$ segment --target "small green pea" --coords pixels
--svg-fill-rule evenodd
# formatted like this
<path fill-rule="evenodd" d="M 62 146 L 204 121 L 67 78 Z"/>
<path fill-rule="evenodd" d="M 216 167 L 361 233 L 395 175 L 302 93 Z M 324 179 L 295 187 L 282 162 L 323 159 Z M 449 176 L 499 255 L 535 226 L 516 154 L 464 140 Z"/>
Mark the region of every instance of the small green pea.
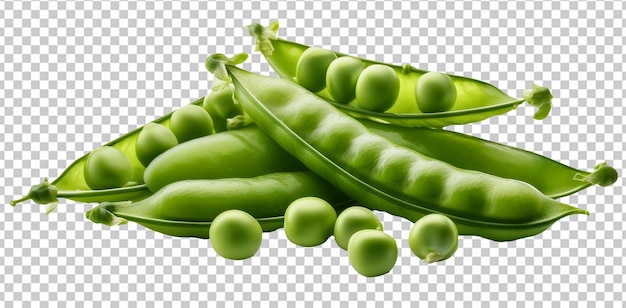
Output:
<path fill-rule="evenodd" d="M 422 112 L 428 113 L 433 112 L 441 112 L 451 110 L 455 103 L 457 94 L 456 88 L 452 80 L 448 75 L 438 72 L 429 72 L 421 76 L 420 76 L 416 84 L 415 93 L 418 106 Z"/>
<path fill-rule="evenodd" d="M 383 230 L 383 225 L 375 214 L 370 210 L 364 207 L 358 206 L 353 206 L 346 209 L 338 215 L 334 228 L 334 236 L 337 243 L 343 250 L 348 249 L 349 241 L 353 234 L 364 229 L 370 229 Z"/>
<path fill-rule="evenodd" d="M 452 220 L 446 216 L 439 214 L 429 214 L 419 219 L 413 226 L 409 235 L 409 245 L 413 253 L 427 263 L 431 263 L 444 260 L 452 256 L 457 249 L 458 243 L 458 229 Z"/>
<path fill-rule="evenodd" d="M 356 86 L 358 78 L 365 67 L 363 61 L 354 57 L 343 56 L 345 57 L 340 57 L 330 63 L 326 75 L 326 86 L 330 94 L 337 103 L 346 104 L 353 100 L 356 96 Z"/>
<path fill-rule="evenodd" d="M 334 225 L 337 217 L 336 212 L 330 204 L 321 198 L 313 197 L 303 197 L 292 202 L 285 211 L 284 220 L 284 228 L 287 238 L 295 244 L 306 247 L 310 247 L 320 245 L 326 241 L 333 232 Z"/>
<path fill-rule="evenodd" d="M 314 47 L 309 47 L 303 52 L 298 61 L 296 67 L 296 81 L 298 84 L 312 92 L 317 92 L 323 90 L 326 86 L 326 73 L 329 66 L 337 57 L 333 52 L 322 48 Z"/>
<path fill-rule="evenodd" d="M 357 232 L 352 236 L 348 244 L 348 254 L 350 263 L 354 269 L 362 275 L 368 277 L 373 277 L 382 275 L 390 271 L 397 261 L 398 250 L 396 242 L 392 237 L 380 230 L 372 229 L 365 229 Z"/>
<path fill-rule="evenodd" d="M 144 166 L 148 166 L 151 161 L 159 155 L 169 149 L 177 145 L 178 143 L 177 139 L 173 132 L 162 124 L 154 123 L 149 123 L 142 128 L 138 135 L 135 147 L 135 151 L 138 159 Z"/>
<path fill-rule="evenodd" d="M 96 149 L 89 154 L 85 162 L 84 173 L 85 180 L 88 186 L 93 189 L 105 189 L 122 187 L 131 179 L 132 171 L 132 166 L 130 161 L 123 152 L 118 149 L 111 146 L 103 146 Z"/>
<path fill-rule="evenodd" d="M 229 87 L 225 87 L 222 89 L 209 93 L 205 98 L 203 102 L 203 107 L 209 114 L 213 121 L 215 132 L 221 132 L 227 130 L 227 119 L 244 114 L 239 104 L 236 104 L 233 98 L 233 90 Z"/>
<path fill-rule="evenodd" d="M 177 138 L 178 142 L 182 143 L 189 140 L 204 136 L 209 135 L 213 132 L 213 122 L 208 112 L 199 106 L 193 105 L 186 105 L 177 110 L 172 114 L 170 122 L 170 128 Z"/>
<path fill-rule="evenodd" d="M 383 112 L 392 107 L 398 97 L 400 85 L 399 77 L 391 67 L 379 64 L 375 64 L 369 66 L 364 69 L 357 80 L 356 89 L 356 95 L 357 103 L 359 107 L 370 111 Z"/>
<path fill-rule="evenodd" d="M 240 210 L 227 210 L 218 215 L 213 221 L 209 229 L 209 237 L 214 250 L 221 256 L 228 259 L 239 260 L 250 258 L 257 252 L 261 244 L 262 238 L 262 229 L 258 221 L 248 213 Z"/>

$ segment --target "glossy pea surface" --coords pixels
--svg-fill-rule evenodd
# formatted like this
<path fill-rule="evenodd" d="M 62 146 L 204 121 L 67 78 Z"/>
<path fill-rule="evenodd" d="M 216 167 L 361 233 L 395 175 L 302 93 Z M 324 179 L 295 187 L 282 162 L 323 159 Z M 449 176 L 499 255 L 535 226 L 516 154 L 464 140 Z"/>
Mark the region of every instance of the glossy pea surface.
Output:
<path fill-rule="evenodd" d="M 129 159 L 119 150 L 110 146 L 102 146 L 91 152 L 87 158 L 84 170 L 85 181 L 90 188 L 95 189 L 104 189 L 120 187 L 124 186 L 130 179 L 132 174 L 132 166 Z"/>
<path fill-rule="evenodd" d="M 298 84 L 312 92 L 317 92 L 323 90 L 326 86 L 326 73 L 329 66 L 336 58 L 336 56 L 334 52 L 322 48 L 314 47 L 310 47 L 303 52 L 297 63 L 295 79 Z"/>
<path fill-rule="evenodd" d="M 290 204 L 285 212 L 284 223 L 284 227 L 286 235 L 291 242 L 300 246 L 309 247 L 320 245 L 323 243 L 332 235 L 335 222 L 337 217 L 335 209 L 327 202 L 321 198 L 313 197 L 304 197 L 294 201 Z"/>
<path fill-rule="evenodd" d="M 445 215 L 437 214 L 429 214 L 419 219 L 413 226 L 410 232 L 408 241 L 412 252 L 426 263 L 430 263 L 444 260 L 452 256 L 457 249 L 458 241 L 458 230 L 454 222 Z"/>
<path fill-rule="evenodd" d="M 396 242 L 392 237 L 380 230 L 370 229 L 365 229 L 355 233 L 350 240 L 347 248 L 350 263 L 355 270 L 362 275 L 368 277 L 373 277 L 382 275 L 390 271 L 394 266 L 397 260 L 398 250 Z"/>
<path fill-rule="evenodd" d="M 450 110 L 454 105 L 456 100 L 457 94 L 456 88 L 452 80 L 448 75 L 438 72 L 429 72 L 419 77 L 417 81 L 415 90 L 415 94 L 418 106 L 421 111 L 426 113 L 435 112 L 442 112 Z"/>
<path fill-rule="evenodd" d="M 258 250 L 261 244 L 262 238 L 262 229 L 258 221 L 248 213 L 240 210 L 228 210 L 218 215 L 212 223 L 209 229 L 209 237 L 215 251 L 224 258 L 235 260 L 240 260 L 252 257 Z"/>
<path fill-rule="evenodd" d="M 142 164 L 144 166 L 148 166 L 151 161 L 156 157 L 167 150 L 177 145 L 178 143 L 177 139 L 173 132 L 168 128 L 161 124 L 155 123 L 146 124 L 139 133 L 135 146 L 135 151 L 138 159 Z"/>
<path fill-rule="evenodd" d="M 364 62 L 357 58 L 345 56 L 346 57 L 340 57 L 331 62 L 326 73 L 326 88 L 336 103 L 346 104 L 355 99 L 356 95 L 356 87 L 359 76 L 365 67 Z"/>
<path fill-rule="evenodd" d="M 206 96 L 203 102 L 203 107 L 209 114 L 213 122 L 215 132 L 224 132 L 227 128 L 227 119 L 243 114 L 243 112 L 240 106 L 234 102 L 232 89 L 228 86 L 216 91 L 213 91 Z"/>
<path fill-rule="evenodd" d="M 192 139 L 212 134 L 213 130 L 213 123 L 211 118 L 207 111 L 201 107 L 196 105 L 186 105 L 175 111 L 171 117 L 170 128 L 175 135 L 179 143 L 182 143 Z"/>
<path fill-rule="evenodd" d="M 398 96 L 400 87 L 400 81 L 395 71 L 389 66 L 379 64 L 375 64 L 369 66 L 362 71 L 356 83 L 356 94 L 357 103 L 359 107 L 370 111 L 383 112 L 387 110 L 393 106 Z"/>
<path fill-rule="evenodd" d="M 384 230 L 382 224 L 376 215 L 370 210 L 364 207 L 358 206 L 353 206 L 346 209 L 339 214 L 335 223 L 333 235 L 338 246 L 344 249 L 347 249 L 350 238 L 358 231 L 366 229 Z"/>

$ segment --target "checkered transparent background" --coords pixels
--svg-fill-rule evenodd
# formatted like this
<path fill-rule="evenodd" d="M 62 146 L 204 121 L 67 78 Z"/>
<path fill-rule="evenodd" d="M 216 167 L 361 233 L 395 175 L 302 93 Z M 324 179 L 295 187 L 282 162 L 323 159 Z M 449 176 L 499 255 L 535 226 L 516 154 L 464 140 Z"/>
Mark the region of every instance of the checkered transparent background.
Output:
<path fill-rule="evenodd" d="M 346 254 L 332 240 L 317 248 L 300 248 L 287 241 L 282 230 L 264 234 L 263 246 L 255 257 L 244 261 L 229 261 L 215 255 L 208 240 L 171 238 L 131 224 L 113 228 L 93 224 L 83 217 L 89 205 L 63 201 L 56 212 L 46 216 L 41 208 L 29 202 L 12 209 L 7 202 L 44 177 L 56 178 L 72 161 L 92 149 L 207 93 L 212 78 L 202 66 L 207 54 L 253 52 L 253 41 L 241 27 L 253 22 L 279 21 L 283 38 L 390 63 L 410 63 L 425 69 L 449 72 L 488 81 L 515 97 L 535 81 L 551 88 L 555 97 L 553 113 L 542 123 L 532 119 L 533 108 L 526 107 L 483 122 L 452 129 L 527 149 L 585 170 L 604 160 L 623 171 L 625 74 L 624 65 L 624 4 L 620 1 L 266 1 L 49 1 L 3 1 L 0 5 L 0 86 L 2 194 L 6 205 L 1 207 L 0 299 L 6 307 L 83 307 L 85 301 L 96 307 L 135 307 L 137 302 L 146 302 L 152 307 L 200 307 L 211 301 L 215 307 L 293 307 L 296 302 L 308 302 L 307 307 L 341 304 L 408 307 L 429 302 L 447 306 L 510 306 L 617 307 L 624 304 L 625 245 L 623 180 L 607 188 L 593 187 L 562 200 L 590 210 L 592 215 L 567 217 L 539 236 L 502 244 L 475 237 L 462 237 L 456 255 L 444 263 L 426 266 L 411 254 L 406 241 L 411 224 L 405 220 L 380 213 L 385 229 L 399 241 L 399 258 L 393 272 L 377 278 L 363 278 L 350 267 Z M 244 67 L 260 73 L 271 74 L 270 68 L 256 52 Z"/>

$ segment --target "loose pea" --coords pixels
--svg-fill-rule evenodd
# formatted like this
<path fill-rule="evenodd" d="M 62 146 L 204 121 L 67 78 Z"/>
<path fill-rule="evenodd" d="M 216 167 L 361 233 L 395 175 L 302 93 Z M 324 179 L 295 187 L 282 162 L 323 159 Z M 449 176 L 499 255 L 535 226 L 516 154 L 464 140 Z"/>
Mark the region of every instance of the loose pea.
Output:
<path fill-rule="evenodd" d="M 328 91 L 334 100 L 338 103 L 345 104 L 353 100 L 356 96 L 355 91 L 358 78 L 364 68 L 364 63 L 359 59 L 345 56 L 347 57 L 340 57 L 330 63 L 326 75 L 326 84 Z"/>
<path fill-rule="evenodd" d="M 225 87 L 217 91 L 212 92 L 206 96 L 203 102 L 203 107 L 209 114 L 213 122 L 214 128 L 216 132 L 221 132 L 227 130 L 227 119 L 243 114 L 243 112 L 240 106 L 234 102 L 232 89 L 229 87 Z"/>
<path fill-rule="evenodd" d="M 88 156 L 85 164 L 84 173 L 85 180 L 88 186 L 93 189 L 105 189 L 121 187 L 127 183 L 130 179 L 132 174 L 132 166 L 130 161 L 119 149 L 109 146 L 102 146 L 91 152 Z"/>
<path fill-rule="evenodd" d="M 193 105 L 187 105 L 177 110 L 171 115 L 170 128 L 175 135 L 179 143 L 182 143 L 189 140 L 204 136 L 209 135 L 213 132 L 213 122 L 208 112 L 199 106 Z"/>
<path fill-rule="evenodd" d="M 452 256 L 457 249 L 458 241 L 458 229 L 454 222 L 446 216 L 439 214 L 428 214 L 417 221 L 412 228 L 409 235 L 409 245 L 413 253 L 427 263 L 431 263 L 444 260 Z"/>
<path fill-rule="evenodd" d="M 310 47 L 304 51 L 298 61 L 296 67 L 296 82 L 303 87 L 313 92 L 317 92 L 323 90 L 326 86 L 326 73 L 329 66 L 336 58 L 336 54 L 331 51 L 322 48 L 314 47 Z"/>
<path fill-rule="evenodd" d="M 258 221 L 248 213 L 240 210 L 228 210 L 216 216 L 209 229 L 209 237 L 215 251 L 224 258 L 235 260 L 240 260 L 252 257 L 258 250 L 261 244 L 262 238 L 262 229 Z"/>
<path fill-rule="evenodd" d="M 365 229 L 355 233 L 351 238 L 348 244 L 348 254 L 350 263 L 354 269 L 362 275 L 368 277 L 373 277 L 382 275 L 390 271 L 396 263 L 398 252 L 396 241 L 392 237 L 380 230 L 372 229 Z"/>
<path fill-rule="evenodd" d="M 438 72 L 429 72 L 419 77 L 416 85 L 415 92 L 417 103 L 421 111 L 426 113 L 435 112 L 441 112 L 451 110 L 455 103 L 457 94 L 456 88 L 452 80 L 448 75 Z"/>
<path fill-rule="evenodd" d="M 384 230 L 382 224 L 376 215 L 369 209 L 359 206 L 353 206 L 346 209 L 338 215 L 334 228 L 334 236 L 337 243 L 341 248 L 346 249 L 348 248 L 350 238 L 358 231 L 366 229 Z"/>
<path fill-rule="evenodd" d="M 321 198 L 313 197 L 303 197 L 292 202 L 285 211 L 284 222 L 285 233 L 289 240 L 295 244 L 306 247 L 310 247 L 320 245 L 326 241 L 333 232 L 334 225 L 337 217 L 336 212 L 330 204 Z"/>
<path fill-rule="evenodd" d="M 177 139 L 173 132 L 162 124 L 154 123 L 149 123 L 143 127 L 138 136 L 135 147 L 135 151 L 138 159 L 144 166 L 148 166 L 151 161 L 156 157 L 167 150 L 177 145 L 178 143 Z"/>
<path fill-rule="evenodd" d="M 357 81 L 356 88 L 356 98 L 359 107 L 370 111 L 383 112 L 390 108 L 395 102 L 399 93 L 400 83 L 399 78 L 396 73 L 391 67 L 385 65 L 375 64 L 369 66 L 362 71 Z"/>

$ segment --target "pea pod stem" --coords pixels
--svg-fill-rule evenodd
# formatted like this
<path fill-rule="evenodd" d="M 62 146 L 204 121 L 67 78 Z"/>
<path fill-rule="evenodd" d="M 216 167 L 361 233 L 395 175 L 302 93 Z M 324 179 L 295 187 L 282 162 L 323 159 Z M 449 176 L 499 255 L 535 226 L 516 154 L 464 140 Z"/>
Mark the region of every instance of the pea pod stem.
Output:
<path fill-rule="evenodd" d="M 95 200 L 100 201 L 110 200 L 117 201 L 132 198 L 136 200 L 143 196 L 151 194 L 148 188 L 145 184 L 140 184 L 118 188 L 97 190 L 60 190 L 53 184 L 49 183 L 47 178 L 44 178 L 43 182 L 32 187 L 26 196 L 10 201 L 11 206 L 15 206 L 20 203 L 30 200 L 38 204 L 44 205 L 46 210 L 46 214 L 50 213 L 55 209 L 58 204 L 58 198 L 63 198 L 78 201 L 91 201 Z"/>
<path fill-rule="evenodd" d="M 408 64 L 400 65 L 394 65 L 366 59 L 359 58 L 366 66 L 379 64 L 391 67 L 398 75 L 401 81 L 401 89 L 397 102 L 386 112 L 377 112 L 365 110 L 352 104 L 336 104 L 327 89 L 315 93 L 337 108 L 355 117 L 359 117 L 396 125 L 414 127 L 418 126 L 438 128 L 450 125 L 463 124 L 480 121 L 492 116 L 502 114 L 515 109 L 525 101 L 538 109 L 533 117 L 538 120 L 546 118 L 552 106 L 552 95 L 548 89 L 534 84 L 532 89 L 523 91 L 523 99 L 517 99 L 509 96 L 491 84 L 471 78 L 449 74 L 456 85 L 459 94 L 456 105 L 453 110 L 441 112 L 424 113 L 419 110 L 413 96 L 415 84 L 420 76 L 428 72 Z M 267 27 L 254 23 L 246 27 L 251 36 L 255 38 L 255 50 L 261 52 L 268 62 L 281 78 L 294 80 L 299 57 L 309 46 L 279 38 L 277 32 L 279 27 L 277 22 L 273 22 Z M 338 57 L 353 56 L 333 51 Z"/>

